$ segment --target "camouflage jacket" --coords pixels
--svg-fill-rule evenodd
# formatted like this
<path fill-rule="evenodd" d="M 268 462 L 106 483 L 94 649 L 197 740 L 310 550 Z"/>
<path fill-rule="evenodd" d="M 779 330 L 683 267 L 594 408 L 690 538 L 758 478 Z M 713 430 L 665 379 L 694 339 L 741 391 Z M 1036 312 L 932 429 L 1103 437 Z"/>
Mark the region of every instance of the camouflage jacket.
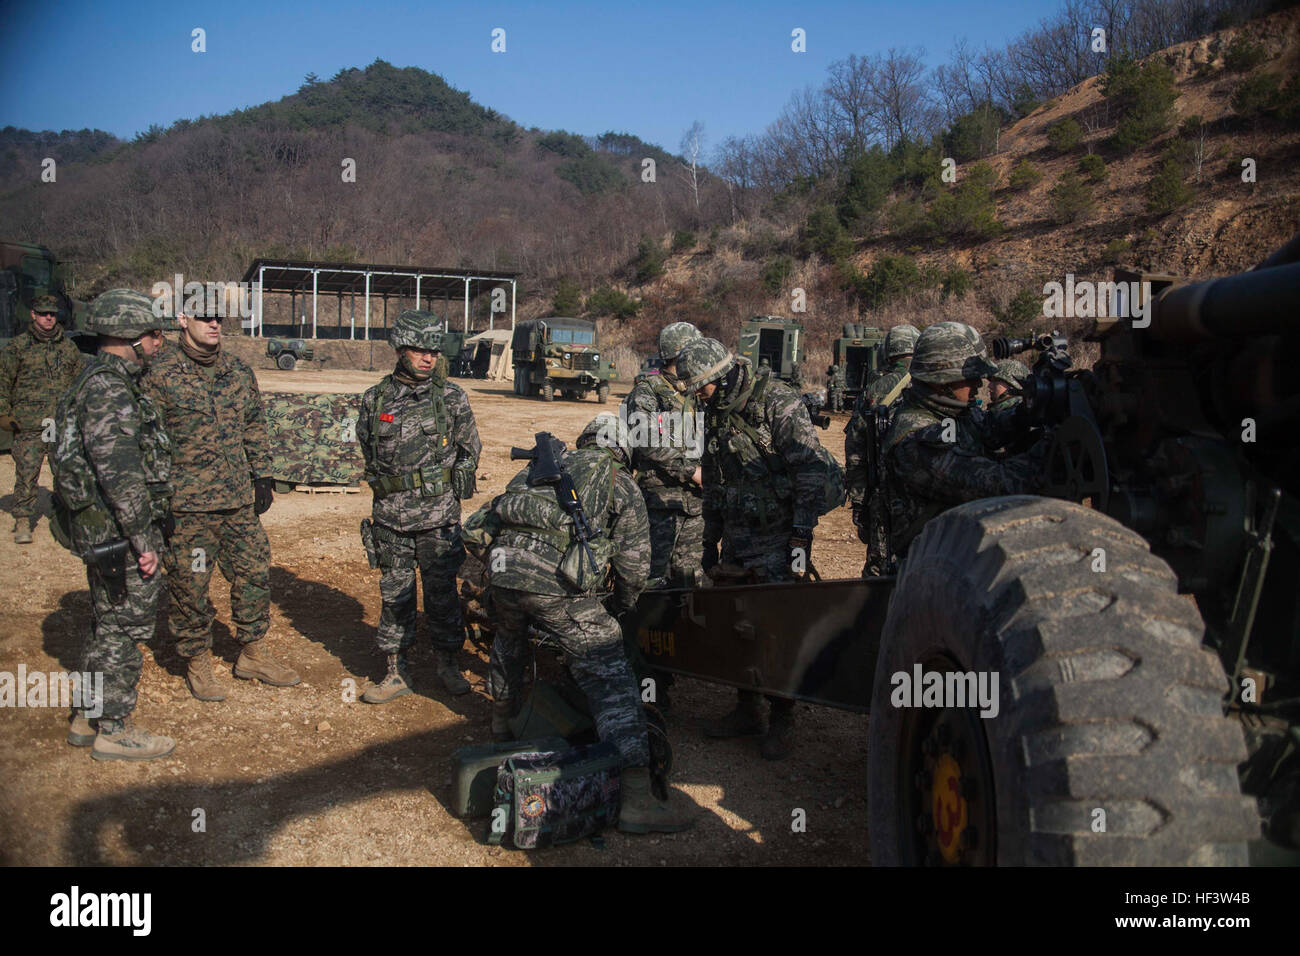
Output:
<path fill-rule="evenodd" d="M 0 415 L 12 416 L 24 431 L 41 430 L 45 419 L 52 417 L 59 398 L 75 379 L 84 365 L 84 358 L 73 343 L 64 335 L 61 327 L 56 325 L 50 342 L 39 342 L 28 330 L 18 335 L 0 351 Z"/>
<path fill-rule="evenodd" d="M 848 491 L 850 504 L 855 510 L 861 506 L 866 496 L 868 477 L 866 473 L 866 442 L 870 440 L 866 410 L 883 399 L 888 397 L 909 374 L 908 368 L 902 361 L 896 361 L 859 394 L 850 420 L 845 427 L 846 484 Z"/>
<path fill-rule="evenodd" d="M 1012 415 L 983 413 L 977 409 L 957 410 L 938 404 L 919 385 L 914 384 L 904 391 L 883 446 L 888 484 L 891 551 L 901 557 L 926 521 L 951 507 L 972 500 L 1007 495 L 1036 493 L 1043 486 L 1046 441 L 1040 441 L 1026 454 L 996 461 L 991 452 L 1015 439 L 1017 432 Z"/>
<path fill-rule="evenodd" d="M 173 447 L 173 511 L 186 513 L 209 512 L 245 507 L 254 504 L 252 479 L 272 475 L 270 447 L 259 390 L 252 370 L 238 358 L 219 352 L 213 367 L 201 368 L 177 347 L 166 347 L 156 354 L 141 382 L 160 409 Z"/>
<path fill-rule="evenodd" d="M 615 591 L 622 606 L 630 606 L 644 588 L 649 575 L 651 550 L 648 517 L 643 495 L 634 480 L 620 465 L 609 469 L 613 456 L 609 450 L 597 447 L 567 451 L 562 459 L 583 502 L 583 510 L 590 528 L 605 538 L 604 552 L 613 575 Z M 569 527 L 549 485 L 526 490 L 527 467 L 510 480 L 506 493 L 494 502 L 499 515 L 523 515 L 527 523 L 507 521 L 493 544 L 489 563 L 491 585 L 545 595 L 572 595 L 577 592 L 557 572 L 571 535 L 567 532 L 558 538 L 547 532 L 539 534 L 536 529 L 558 524 Z M 510 494 L 520 498 L 507 506 L 503 499 Z M 597 482 L 609 481 L 608 487 L 596 487 Z"/>
<path fill-rule="evenodd" d="M 1008 394 L 996 402 L 992 403 L 987 410 L 991 414 L 1001 413 L 1013 409 L 1018 405 L 1022 403 L 1022 396 L 1015 394 Z"/>
<path fill-rule="evenodd" d="M 171 494 L 169 481 L 171 458 L 170 444 L 158 409 L 138 385 L 143 366 L 102 352 L 90 359 L 59 405 L 59 417 L 72 419 L 61 423 L 59 446 L 53 459 L 74 464 L 74 468 L 55 467 L 56 487 L 73 509 L 72 534 L 75 547 L 104 542 L 118 536 L 127 538 L 137 555 L 157 550 L 163 542 L 153 523 L 165 515 Z M 86 523 L 109 519 L 116 527 L 105 530 Z M 65 449 L 69 441 L 79 441 L 79 449 Z M 75 466 L 79 459 L 85 472 Z M 80 495 L 74 486 L 81 484 Z"/>
<path fill-rule="evenodd" d="M 702 490 L 691 479 L 700 462 L 698 443 L 684 441 L 682 436 L 694 437 L 695 400 L 674 387 L 675 378 L 666 373 L 653 376 L 639 376 L 621 411 L 628 423 L 629 437 L 633 450 L 633 465 L 648 508 L 680 511 L 693 515 L 701 514 Z M 664 413 L 675 413 L 692 421 L 684 427 L 690 431 L 673 433 L 663 417 Z M 638 428 L 638 419 L 649 424 Z"/>
<path fill-rule="evenodd" d="M 452 470 L 460 470 L 474 476 L 482 447 L 472 411 L 462 388 L 436 374 L 413 388 L 390 374 L 363 394 L 356 432 L 365 462 L 365 477 L 374 492 L 373 521 L 397 531 L 412 532 L 457 524 L 461 516 L 460 505 L 452 486 Z"/>
<path fill-rule="evenodd" d="M 846 367 L 842 364 L 836 364 L 831 366 L 828 375 L 828 387 L 833 387 L 842 389 L 846 387 L 847 381 L 846 374 L 847 376 Z"/>
<path fill-rule="evenodd" d="M 816 431 L 798 393 L 761 368 L 755 374 L 748 362 L 743 361 L 743 381 L 736 383 L 734 397 L 715 394 L 706 411 L 703 459 L 705 542 L 721 540 L 728 526 L 745 528 L 757 534 L 788 534 L 795 526 L 814 528 L 818 515 L 816 503 L 822 499 L 827 477 Z"/>

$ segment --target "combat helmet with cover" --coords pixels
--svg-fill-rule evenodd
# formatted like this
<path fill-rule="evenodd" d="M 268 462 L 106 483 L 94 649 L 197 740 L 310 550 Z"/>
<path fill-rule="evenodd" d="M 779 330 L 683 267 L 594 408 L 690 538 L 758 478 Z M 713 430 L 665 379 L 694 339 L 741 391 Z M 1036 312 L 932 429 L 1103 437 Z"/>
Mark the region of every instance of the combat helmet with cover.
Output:
<path fill-rule="evenodd" d="M 434 314 L 426 310 L 406 309 L 401 312 L 389 336 L 389 342 L 394 349 L 413 348 L 434 352 L 441 352 L 442 348 L 443 334 L 440 322 Z"/>
<path fill-rule="evenodd" d="M 701 338 L 701 334 L 693 324 L 683 321 L 678 321 L 670 324 L 660 331 L 658 346 L 661 358 L 666 363 L 671 363 L 676 361 L 687 344 Z"/>
<path fill-rule="evenodd" d="M 983 379 L 997 374 L 998 368 L 989 360 L 986 347 L 977 331 L 969 325 L 957 322 L 941 322 L 926 328 L 917 340 L 910 369 L 913 380 L 932 386 L 950 385 L 964 381 Z"/>
<path fill-rule="evenodd" d="M 989 377 L 1016 388 L 1020 388 L 1030 376 L 1030 370 L 1021 362 L 1013 358 L 1007 358 L 996 363 L 997 372 Z"/>
<path fill-rule="evenodd" d="M 904 324 L 893 327 L 887 334 L 885 344 L 885 353 L 887 361 L 905 356 L 914 354 L 916 344 L 921 333 L 913 326 L 909 324 Z"/>
<path fill-rule="evenodd" d="M 128 289 L 112 289 L 103 293 L 94 301 L 86 323 L 87 330 L 97 334 L 127 340 L 135 340 L 150 332 L 168 330 L 178 328 L 173 320 L 154 311 L 154 300 L 140 292 Z"/>
<path fill-rule="evenodd" d="M 687 343 L 677 358 L 678 377 L 682 382 L 683 389 L 690 392 L 697 391 L 707 385 L 719 381 L 735 366 L 736 360 L 730 351 L 720 342 L 714 339 L 703 337 Z"/>
<path fill-rule="evenodd" d="M 608 449 L 624 468 L 631 467 L 632 451 L 628 441 L 626 428 L 620 428 L 621 423 L 619 417 L 607 411 L 598 415 L 586 425 L 575 442 L 578 449 L 597 447 Z"/>

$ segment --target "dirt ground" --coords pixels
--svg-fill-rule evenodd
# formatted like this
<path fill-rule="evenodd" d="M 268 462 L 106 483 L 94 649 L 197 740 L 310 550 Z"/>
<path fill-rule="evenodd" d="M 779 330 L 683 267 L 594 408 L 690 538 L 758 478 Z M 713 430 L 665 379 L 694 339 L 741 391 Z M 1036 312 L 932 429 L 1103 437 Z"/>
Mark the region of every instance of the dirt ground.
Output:
<path fill-rule="evenodd" d="M 484 820 L 464 821 L 451 814 L 451 752 L 463 745 L 490 740 L 485 658 L 467 646 L 463 656 L 473 693 L 453 699 L 437 683 L 427 642 L 421 643 L 411 663 L 417 692 L 385 706 L 343 702 L 343 682 L 354 678 L 358 691 L 383 672 L 373 639 L 380 608 L 377 571 L 368 569 L 357 528 L 371 507 L 368 493 L 279 495 L 264 520 L 272 546 L 272 649 L 301 673 L 304 683 L 287 689 L 236 680 L 229 673 L 238 650 L 229 622 L 228 587 L 220 575 L 212 575 L 218 672 L 230 687 L 224 703 L 202 703 L 191 698 L 167 633 L 165 606 L 154 641 L 145 649 L 137 721 L 178 741 L 172 757 L 145 764 L 99 763 L 65 742 L 66 710 L 0 707 L 0 864 L 648 865 L 839 865 L 868 863 L 865 796 L 866 716 L 799 704 L 796 753 L 783 763 L 762 760 L 755 740 L 715 741 L 703 737 L 701 723 L 728 710 L 735 696 L 726 687 L 679 679 L 668 721 L 675 754 L 674 799 L 698 815 L 695 830 L 661 837 L 608 834 L 603 850 L 584 842 L 533 854 L 483 845 Z M 6 522 L 0 535 L 0 672 L 76 670 L 90 618 L 83 565 L 54 542 L 43 519 L 30 546 L 16 546 L 10 533 L 11 492 L 0 498 Z M 599 409 L 596 404 L 515 398 L 508 383 L 461 382 L 469 394 L 484 445 L 478 492 L 466 513 L 501 490 L 518 468 L 508 460 L 508 449 L 546 428 L 569 442 Z M 812 559 L 826 578 L 855 576 L 864 554 L 844 507 L 819 524 Z M 381 377 L 376 372 L 258 372 L 263 389 L 358 392 Z M 842 461 L 844 414 L 821 437 Z M 0 488 L 12 490 L 12 458 L 0 455 Z M 49 467 L 42 471 L 40 508 L 48 513 Z M 806 832 L 791 832 L 795 809 L 806 812 Z"/>

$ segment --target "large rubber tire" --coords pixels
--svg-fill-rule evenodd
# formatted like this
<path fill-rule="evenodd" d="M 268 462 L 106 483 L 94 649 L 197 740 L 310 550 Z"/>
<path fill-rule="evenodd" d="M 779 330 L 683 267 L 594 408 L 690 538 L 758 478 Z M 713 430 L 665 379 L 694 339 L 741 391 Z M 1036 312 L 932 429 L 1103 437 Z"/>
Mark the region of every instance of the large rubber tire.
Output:
<path fill-rule="evenodd" d="M 276 359 L 276 364 L 279 369 L 286 371 L 292 371 L 296 365 L 296 357 L 292 352 L 282 351 Z"/>
<path fill-rule="evenodd" d="M 1222 700 L 1228 684 L 1217 656 L 1201 644 L 1203 625 L 1193 604 L 1176 593 L 1176 576 L 1136 533 L 1090 508 L 1053 499 L 1019 496 L 982 500 L 951 509 L 930 522 L 913 542 L 892 595 L 875 673 L 869 735 L 868 780 L 871 856 L 876 865 L 967 863 L 1074 865 L 1246 865 L 1246 842 L 1259 836 L 1255 803 L 1240 792 L 1236 765 L 1247 757 L 1241 726 L 1222 715 Z M 998 673 L 998 713 L 981 719 L 979 710 L 892 706 L 893 674 L 912 673 L 917 662 L 926 670 Z M 1094 570 L 1096 548 L 1104 549 L 1106 571 Z M 952 841 L 960 820 L 975 830 Z"/>
<path fill-rule="evenodd" d="M 608 400 L 610 387 L 608 383 L 601 383 L 597 389 L 597 402 L 600 404 L 606 404 Z"/>
<path fill-rule="evenodd" d="M 520 378 L 521 369 L 515 368 L 513 371 L 513 393 L 516 395 L 522 395 L 522 388 Z"/>
<path fill-rule="evenodd" d="M 542 386 L 542 397 L 544 401 L 549 402 L 554 401 L 555 393 L 554 385 L 550 381 L 546 381 Z"/>

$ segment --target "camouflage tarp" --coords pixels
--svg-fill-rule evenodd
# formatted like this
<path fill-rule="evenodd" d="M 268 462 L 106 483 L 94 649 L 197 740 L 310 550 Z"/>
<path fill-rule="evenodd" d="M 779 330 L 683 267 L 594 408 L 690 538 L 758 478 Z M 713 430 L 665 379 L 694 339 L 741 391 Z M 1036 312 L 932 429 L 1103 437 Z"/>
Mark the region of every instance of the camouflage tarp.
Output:
<path fill-rule="evenodd" d="M 357 485 L 361 481 L 364 468 L 361 450 L 356 439 L 356 422 L 359 414 L 361 395 L 353 393 L 333 393 L 311 394 L 279 392 L 263 392 L 265 415 L 272 451 L 272 476 L 278 480 L 307 484 Z"/>

